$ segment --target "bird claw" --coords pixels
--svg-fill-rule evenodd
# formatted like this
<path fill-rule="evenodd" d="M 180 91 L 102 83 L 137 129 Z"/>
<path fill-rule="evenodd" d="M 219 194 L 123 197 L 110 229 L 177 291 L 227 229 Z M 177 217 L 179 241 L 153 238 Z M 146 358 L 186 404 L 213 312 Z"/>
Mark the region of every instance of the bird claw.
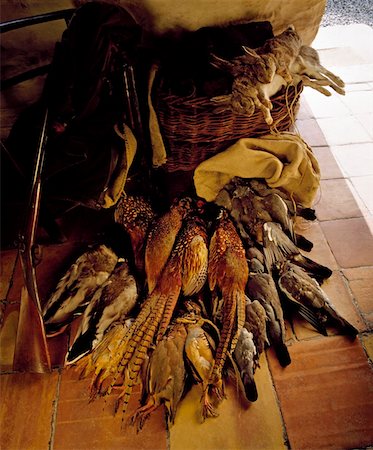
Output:
<path fill-rule="evenodd" d="M 202 407 L 202 418 L 203 422 L 206 418 L 215 418 L 219 416 L 219 414 L 213 406 L 209 401 L 205 401 Z"/>
<path fill-rule="evenodd" d="M 227 398 L 224 392 L 224 391 L 223 387 L 214 386 L 211 390 L 211 391 L 213 394 L 217 399 L 220 402 Z"/>

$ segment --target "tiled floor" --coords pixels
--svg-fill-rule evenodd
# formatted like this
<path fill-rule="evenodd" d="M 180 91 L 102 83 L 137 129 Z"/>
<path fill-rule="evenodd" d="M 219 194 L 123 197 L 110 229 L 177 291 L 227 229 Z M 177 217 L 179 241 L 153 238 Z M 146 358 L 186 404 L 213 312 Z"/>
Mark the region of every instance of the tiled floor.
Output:
<path fill-rule="evenodd" d="M 319 49 L 322 62 L 347 82 L 347 94 L 344 98 L 336 94 L 328 98 L 308 88 L 304 90 L 297 126 L 305 140 L 312 146 L 321 166 L 322 176 L 321 188 L 316 204 L 318 221 L 313 223 L 299 222 L 299 230 L 315 244 L 309 256 L 333 269 L 333 275 L 323 286 L 340 313 L 355 325 L 360 333 L 355 342 L 338 335 L 322 337 L 303 322 L 297 320 L 288 334 L 292 364 L 285 369 L 281 368 L 271 350 L 262 356 L 260 368 L 256 376 L 260 399 L 249 406 L 241 403 L 233 386 L 228 388 L 226 401 L 221 405 L 219 417 L 200 424 L 196 408 L 200 394 L 198 387 L 193 388 L 180 405 L 174 426 L 167 430 L 161 409 L 151 419 L 140 434 L 122 424 L 120 415 L 112 417 L 113 398 L 88 403 L 87 383 L 70 370 L 55 369 L 52 374 L 32 374 L 12 373 L 12 360 L 19 310 L 22 279 L 21 269 L 14 250 L 2 251 L 1 256 L 1 310 L 3 318 L 0 336 L 1 362 L 0 447 L 5 450 L 18 449 L 62 450 L 127 448 L 132 449 L 168 449 L 172 450 L 213 449 L 221 450 L 236 449 L 353 449 L 373 446 L 373 235 L 373 29 L 362 25 L 321 29 L 314 46 Z M 69 234 L 69 243 L 44 247 L 43 262 L 38 268 L 41 296 L 45 295 L 54 284 L 67 259 L 76 249 L 82 237 L 73 229 Z M 60 366 L 67 343 L 67 335 L 49 340 L 54 366 Z M 130 408 L 134 408 L 138 399 L 138 391 L 131 401 Z M 95 217 L 90 217 L 88 223 L 94 223 Z"/>

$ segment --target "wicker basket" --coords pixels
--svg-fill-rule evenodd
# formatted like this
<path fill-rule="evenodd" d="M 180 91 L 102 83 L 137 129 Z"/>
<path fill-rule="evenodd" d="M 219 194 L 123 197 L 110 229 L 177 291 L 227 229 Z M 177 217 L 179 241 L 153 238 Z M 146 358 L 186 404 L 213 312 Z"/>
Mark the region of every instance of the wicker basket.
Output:
<path fill-rule="evenodd" d="M 252 116 L 248 116 L 217 108 L 216 104 L 206 97 L 180 97 L 173 95 L 163 95 L 162 92 L 158 92 L 156 103 L 158 118 L 167 152 L 167 162 L 164 167 L 167 172 L 184 171 L 194 170 L 201 162 L 227 148 L 240 138 L 247 137 L 255 137 L 270 133 L 270 128 L 266 123 L 261 111 L 257 109 Z M 289 130 L 293 122 L 302 86 L 298 84 L 296 88 L 290 87 L 281 91 L 271 99 L 273 106 L 271 113 L 274 120 L 273 127 L 279 131 L 285 131 Z"/>

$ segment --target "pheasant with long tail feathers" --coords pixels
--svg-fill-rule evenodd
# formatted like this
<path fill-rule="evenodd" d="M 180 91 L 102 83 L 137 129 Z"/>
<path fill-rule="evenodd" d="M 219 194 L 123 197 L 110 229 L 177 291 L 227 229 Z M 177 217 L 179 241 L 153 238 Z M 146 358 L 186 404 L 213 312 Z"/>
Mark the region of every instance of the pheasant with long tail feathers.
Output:
<path fill-rule="evenodd" d="M 132 325 L 123 338 L 119 351 L 121 356 L 116 359 L 115 375 L 111 377 L 110 386 L 106 389 L 102 389 L 102 384 L 100 380 L 94 381 L 91 385 L 99 387 L 96 393 L 109 394 L 118 380 L 124 378 L 122 390 L 117 403 L 123 401 L 123 411 L 125 411 L 134 385 L 137 383 L 138 376 L 150 346 L 161 341 L 169 325 L 183 285 L 188 286 L 188 291 L 197 292 L 201 289 L 207 277 L 207 251 L 206 232 L 203 222 L 192 215 L 186 221 L 176 240 L 174 247 L 154 289 L 148 296 Z M 194 273 L 194 278 L 185 268 L 189 266 Z M 191 283 L 192 278 L 195 282 Z"/>
<path fill-rule="evenodd" d="M 192 204 L 190 198 L 183 198 L 176 203 L 172 205 L 168 211 L 154 222 L 147 239 L 145 251 L 145 268 L 149 294 L 153 291 L 171 253 L 175 243 L 176 236 L 182 227 L 183 221 L 191 209 Z"/>
<path fill-rule="evenodd" d="M 211 391 L 215 393 L 218 399 L 222 399 L 224 394 L 223 387 L 222 373 L 228 354 L 232 355 L 245 320 L 245 289 L 248 278 L 249 271 L 244 249 L 240 238 L 236 230 L 225 209 L 220 209 L 214 232 L 210 241 L 209 254 L 208 280 L 211 291 L 218 290 L 223 300 L 222 323 L 221 335 L 217 349 L 213 369 L 210 377 L 209 384 Z"/>

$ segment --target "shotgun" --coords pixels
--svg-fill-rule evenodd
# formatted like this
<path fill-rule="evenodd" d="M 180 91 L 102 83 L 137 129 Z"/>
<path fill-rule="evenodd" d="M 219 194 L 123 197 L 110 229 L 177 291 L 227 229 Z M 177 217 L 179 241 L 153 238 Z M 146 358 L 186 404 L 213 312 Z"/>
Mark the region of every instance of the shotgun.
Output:
<path fill-rule="evenodd" d="M 44 116 L 36 154 L 29 203 L 26 213 L 26 217 L 24 229 L 19 236 L 18 252 L 21 261 L 25 285 L 22 289 L 20 310 L 13 366 L 14 371 L 22 371 L 43 373 L 51 371 L 51 364 L 42 316 L 42 312 L 36 277 L 36 251 L 35 238 L 40 210 L 41 188 L 41 178 L 44 162 L 46 141 L 47 143 L 48 108 L 45 108 Z"/>

